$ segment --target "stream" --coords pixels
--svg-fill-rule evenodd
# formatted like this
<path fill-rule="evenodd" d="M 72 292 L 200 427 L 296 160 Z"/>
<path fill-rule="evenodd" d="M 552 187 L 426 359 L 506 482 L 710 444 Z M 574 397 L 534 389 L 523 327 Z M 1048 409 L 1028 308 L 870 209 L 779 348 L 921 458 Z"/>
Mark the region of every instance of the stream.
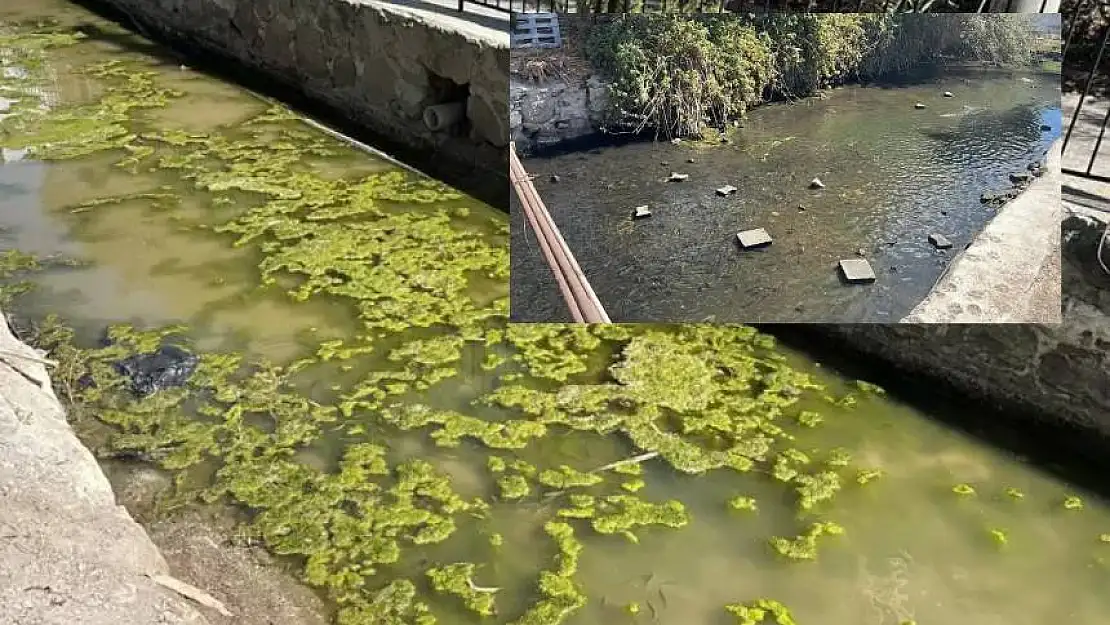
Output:
<path fill-rule="evenodd" d="M 253 528 L 288 570 L 312 583 L 346 625 L 446 623 L 723 625 L 742 622 L 724 608 L 770 598 L 786 606 L 800 625 L 1110 623 L 1110 505 L 1041 468 L 939 423 L 977 410 L 959 403 L 925 410 L 839 373 L 744 326 L 612 326 L 508 325 L 508 216 L 308 126 L 290 111 L 182 64 L 164 51 L 62 0 L 17 0 L 0 7 L 0 102 L 11 102 L 0 126 L 0 259 L 23 253 L 81 261 L 9 272 L 6 312 L 39 325 L 55 313 L 74 336 L 46 340 L 65 365 L 53 371 L 82 440 L 104 458 L 137 449 L 177 478 L 183 505 L 214 508 Z M 767 151 L 763 173 L 724 176 L 736 166 L 695 170 L 683 190 L 732 181 L 745 188 L 736 206 L 756 206 L 760 184 L 783 205 L 807 200 L 818 218 L 838 206 L 838 194 L 879 183 L 831 154 L 805 157 L 807 140 L 836 144 L 853 124 L 838 122 Z M 133 324 L 115 340 L 171 325 L 203 362 L 188 385 L 137 399 L 114 389 L 105 328 Z M 976 142 L 959 122 L 930 122 L 934 132 L 956 133 L 917 155 L 936 170 L 912 196 L 939 193 L 958 159 L 940 146 L 951 140 L 1007 155 L 959 185 L 967 195 L 1028 156 L 1043 139 L 1027 99 L 1044 85 L 997 103 L 1000 142 Z M 824 200 L 770 181 L 777 166 L 803 158 L 830 171 Z M 874 212 L 836 230 L 846 236 L 868 227 L 904 236 L 903 263 L 912 257 L 908 221 Z M 900 113 L 859 141 L 859 166 L 898 168 L 875 157 L 874 146 L 907 118 Z M 963 87 L 952 109 L 1009 95 L 1006 78 Z M 847 98 L 923 97 L 845 88 L 825 102 L 798 105 L 816 121 Z M 763 140 L 784 136 L 785 106 L 756 114 L 746 128 Z M 694 149 L 635 146 L 628 158 L 679 160 Z M 966 201 L 962 235 L 986 217 Z M 427 572 L 453 564 L 474 565 L 435 579 Z M 87 364 L 93 380 L 67 371 L 71 361 Z M 237 374 L 231 354 L 258 364 Z M 812 543 L 803 533 L 822 523 L 827 533 Z M 35 289 L 16 297 L 11 289 L 23 279 Z M 648 227 L 668 227 L 662 210 Z"/>
<path fill-rule="evenodd" d="M 1009 188 L 1009 175 L 1040 159 L 1061 128 L 1059 74 L 955 68 L 896 85 L 843 87 L 827 91 L 827 97 L 763 106 L 751 111 L 728 145 L 681 144 L 642 142 L 529 158 L 524 163 L 562 234 L 612 320 L 632 322 L 897 322 L 923 300 L 956 254 L 967 246 L 997 211 L 979 200 L 983 192 Z M 514 321 L 551 321 L 566 318 L 550 288 L 534 237 L 515 224 L 513 286 L 524 304 L 513 310 Z M 837 261 L 862 256 L 870 263 L 878 279 L 867 285 L 845 285 L 836 271 Z M 774 240 L 768 248 L 743 251 L 737 244 L 737 232 L 763 227 Z M 928 242 L 931 234 L 942 234 L 953 248 L 938 251 Z M 650 219 L 632 220 L 633 208 L 645 204 L 652 212 Z M 723 198 L 715 190 L 730 184 L 739 190 Z M 668 182 L 671 172 L 690 175 L 684 182 Z M 815 176 L 827 186 L 817 191 L 808 187 Z"/>

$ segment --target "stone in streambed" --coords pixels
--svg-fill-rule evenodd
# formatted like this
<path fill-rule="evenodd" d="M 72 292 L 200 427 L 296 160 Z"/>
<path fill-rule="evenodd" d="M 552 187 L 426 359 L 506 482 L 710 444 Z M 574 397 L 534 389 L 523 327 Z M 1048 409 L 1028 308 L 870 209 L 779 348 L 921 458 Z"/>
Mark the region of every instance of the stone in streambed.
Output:
<path fill-rule="evenodd" d="M 743 231 L 737 234 L 737 238 L 739 243 L 743 249 L 753 249 L 767 246 L 772 243 L 772 239 L 765 229 L 759 228 L 750 230 Z"/>
<path fill-rule="evenodd" d="M 928 238 L 929 242 L 938 249 L 948 249 L 952 247 L 952 243 L 947 238 L 940 234 L 931 234 Z"/>
<path fill-rule="evenodd" d="M 874 282 L 876 277 L 869 263 L 863 259 L 857 258 L 840 260 L 838 266 L 842 275 L 847 282 L 854 284 L 860 284 Z"/>

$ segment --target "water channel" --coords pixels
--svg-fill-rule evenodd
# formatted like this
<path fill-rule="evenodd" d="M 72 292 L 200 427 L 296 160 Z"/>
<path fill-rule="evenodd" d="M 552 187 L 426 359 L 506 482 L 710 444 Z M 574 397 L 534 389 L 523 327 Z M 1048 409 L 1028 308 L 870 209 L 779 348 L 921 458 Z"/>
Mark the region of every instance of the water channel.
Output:
<path fill-rule="evenodd" d="M 64 366 L 53 372 L 73 404 L 74 428 L 98 452 L 137 450 L 176 475 L 187 506 L 213 506 L 252 526 L 266 545 L 331 601 L 342 624 L 429 623 L 423 605 L 442 623 L 588 624 L 602 622 L 710 625 L 738 622 L 724 607 L 768 598 L 788 606 L 798 623 L 1034 625 L 1107 622 L 1110 506 L 1024 460 L 940 425 L 937 416 L 969 416 L 974 409 L 956 404 L 927 413 L 740 326 L 507 326 L 508 218 L 499 212 L 303 125 L 293 113 L 189 68 L 148 43 L 59 0 L 19 1 L 0 8 L 0 96 L 11 102 L 0 126 L 0 250 L 12 265 L 15 251 L 80 260 L 10 276 L 36 285 L 7 309 L 26 322 L 55 313 L 76 333 L 43 335 L 57 357 L 88 366 L 92 381 Z M 145 331 L 181 323 L 184 343 L 204 358 L 189 386 L 138 399 L 111 386 L 113 347 L 98 347 L 106 326 L 125 322 Z M 238 354 L 258 366 L 237 371 L 235 360 L 219 354 Z M 116 330 L 117 347 L 138 335 Z M 631 458 L 639 461 L 600 471 L 603 465 Z M 87 36 L 69 40 L 76 24 Z"/>
<path fill-rule="evenodd" d="M 954 68 L 880 86 L 847 86 L 827 92 L 827 98 L 764 106 L 751 112 L 728 146 L 642 142 L 528 159 L 525 164 L 559 228 L 612 319 L 619 321 L 814 322 L 897 322 L 925 297 L 956 253 L 964 248 L 994 215 L 995 208 L 979 202 L 983 192 L 1010 187 L 1009 175 L 1040 159 L 1061 128 L 1059 74 Z M 526 294 L 514 320 L 558 320 L 566 316 L 538 290 L 546 287 L 543 266 L 532 261 L 527 251 L 536 245 L 522 230 L 513 240 L 523 250 L 519 261 L 514 253 L 514 288 Z M 872 285 L 843 285 L 836 270 L 838 260 L 857 257 L 861 250 L 879 278 Z M 753 228 L 765 228 L 774 240 L 770 248 L 741 252 L 735 234 Z M 927 237 L 941 233 L 954 245 L 950 250 L 935 250 Z M 651 218 L 632 221 L 633 207 L 649 205 Z M 714 191 L 728 184 L 739 188 L 733 196 L 721 197 Z M 690 175 L 684 182 L 667 182 L 672 171 Z M 818 191 L 808 187 L 815 176 L 828 186 Z"/>

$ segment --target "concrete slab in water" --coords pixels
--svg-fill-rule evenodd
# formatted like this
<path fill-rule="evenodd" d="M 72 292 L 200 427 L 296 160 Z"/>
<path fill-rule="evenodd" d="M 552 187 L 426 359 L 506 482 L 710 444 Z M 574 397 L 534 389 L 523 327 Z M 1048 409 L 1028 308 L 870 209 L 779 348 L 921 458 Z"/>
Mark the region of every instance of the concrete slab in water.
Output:
<path fill-rule="evenodd" d="M 633 218 L 635 219 L 639 219 L 648 217 L 652 214 L 647 205 L 643 205 L 635 208 Z"/>
<path fill-rule="evenodd" d="M 846 280 L 851 283 L 868 283 L 876 281 L 876 277 L 869 263 L 863 259 L 846 259 L 839 261 L 839 268 Z"/>
<path fill-rule="evenodd" d="M 772 239 L 765 229 L 760 228 L 743 231 L 737 234 L 737 238 L 742 248 L 749 249 L 767 246 L 772 243 Z"/>
<path fill-rule="evenodd" d="M 737 187 L 730 185 L 726 185 L 716 189 L 716 193 L 721 196 L 728 196 L 734 194 L 738 190 Z"/>
<path fill-rule="evenodd" d="M 928 237 L 930 243 L 934 245 L 937 249 L 948 249 L 952 247 L 952 243 L 948 239 L 942 235 L 938 234 L 933 234 Z"/>

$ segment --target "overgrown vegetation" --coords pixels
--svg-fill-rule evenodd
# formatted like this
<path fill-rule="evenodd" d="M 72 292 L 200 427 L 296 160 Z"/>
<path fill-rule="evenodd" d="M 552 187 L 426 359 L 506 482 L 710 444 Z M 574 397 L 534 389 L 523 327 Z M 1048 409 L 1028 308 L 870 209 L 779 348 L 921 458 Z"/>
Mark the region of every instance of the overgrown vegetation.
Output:
<path fill-rule="evenodd" d="M 1014 65 L 1028 62 L 1031 25 L 1028 15 L 997 15 L 775 14 L 673 16 L 660 14 L 605 16 L 591 28 L 585 45 L 589 59 L 612 83 L 608 124 L 611 130 L 639 132 L 649 128 L 666 137 L 700 136 L 707 128 L 723 130 L 755 104 L 772 99 L 810 96 L 827 86 L 853 80 L 875 80 L 927 65 L 951 61 Z"/>
<path fill-rule="evenodd" d="M 982 0 L 848 0 L 844 1 L 836 0 L 671 0 L 649 4 L 642 0 L 592 0 L 573 4 L 579 11 L 590 14 L 654 11 L 660 12 L 689 13 L 780 11 L 822 12 L 898 13 L 905 12 L 946 12 L 973 13 L 986 8 Z M 567 0 L 537 0 L 524 2 L 526 7 L 547 8 L 559 12 L 568 12 L 573 5 Z"/>

